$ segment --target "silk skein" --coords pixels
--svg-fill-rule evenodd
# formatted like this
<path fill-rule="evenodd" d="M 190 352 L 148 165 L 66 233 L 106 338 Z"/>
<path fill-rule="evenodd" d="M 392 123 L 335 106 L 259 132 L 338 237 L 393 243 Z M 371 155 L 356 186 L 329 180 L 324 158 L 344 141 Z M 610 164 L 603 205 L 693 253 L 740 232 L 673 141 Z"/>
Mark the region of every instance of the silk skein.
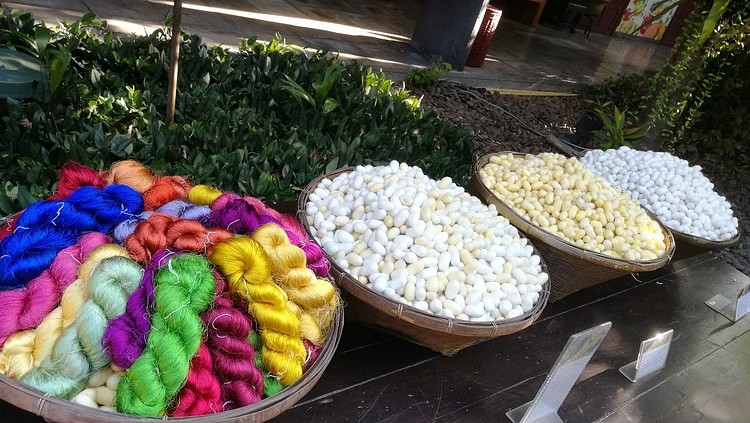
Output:
<path fill-rule="evenodd" d="M 218 381 L 213 372 L 213 361 L 209 350 L 205 344 L 201 343 L 197 353 L 190 362 L 190 369 L 185 384 L 180 390 L 173 409 L 167 414 L 171 417 L 178 417 L 199 416 L 224 411 L 221 399 L 221 389 Z"/>
<path fill-rule="evenodd" d="M 32 368 L 39 365 L 51 352 L 55 343 L 64 330 L 76 320 L 84 303 L 88 300 L 88 286 L 93 271 L 102 260 L 115 256 L 128 257 L 126 251 L 121 247 L 111 244 L 104 244 L 91 251 L 86 261 L 80 266 L 78 278 L 65 289 L 61 299 L 60 305 L 44 318 L 37 328 L 16 332 L 7 339 L 0 353 L 0 372 L 13 379 L 19 379 Z"/>
<path fill-rule="evenodd" d="M 189 190 L 192 186 L 186 179 L 179 176 L 167 176 L 157 178 L 156 182 L 146 191 L 143 193 L 144 205 L 145 210 L 154 210 L 161 206 L 178 199 L 187 199 Z"/>
<path fill-rule="evenodd" d="M 255 364 L 255 353 L 253 348 L 247 340 L 252 327 L 251 318 L 234 306 L 230 293 L 226 288 L 223 280 L 220 275 L 215 275 L 217 283 L 217 294 L 213 308 L 203 313 L 201 317 L 206 328 L 206 344 L 213 358 L 214 372 L 220 384 L 225 410 L 238 408 L 261 401 L 264 389 L 264 376 Z"/>
<path fill-rule="evenodd" d="M 170 417 L 196 416 L 219 412 L 224 410 L 222 398 L 222 388 L 218 379 L 214 374 L 214 366 L 213 355 L 208 348 L 205 335 L 196 355 L 192 358 L 189 371 L 185 385 L 180 390 L 168 413 Z M 215 282 L 215 294 L 213 307 L 201 313 L 201 320 L 205 323 L 205 315 L 216 308 L 216 301 L 225 290 L 225 283 L 215 268 L 212 272 Z"/>
<path fill-rule="evenodd" d="M 270 215 L 259 212 L 259 206 L 250 204 L 245 199 L 239 198 L 235 193 L 226 193 L 216 200 L 211 207 L 211 221 L 212 225 L 225 228 L 239 234 L 252 235 L 258 227 L 268 223 L 275 223 L 284 229 L 283 223 Z M 327 277 L 330 266 L 324 254 L 318 245 L 309 241 L 306 236 L 300 237 L 293 230 L 284 228 L 288 237 L 291 243 L 301 248 L 305 251 L 308 267 L 320 277 Z"/>
<path fill-rule="evenodd" d="M 208 260 L 193 254 L 185 254 L 172 260 L 157 273 L 155 285 L 155 307 L 152 319 L 152 329 L 148 336 L 146 350 L 133 364 L 123 376 L 117 389 L 116 402 L 118 411 L 141 416 L 163 416 L 167 407 L 186 380 L 191 359 L 197 352 L 200 345 L 203 329 L 199 314 L 210 306 L 215 290 L 215 283 Z"/>
<path fill-rule="evenodd" d="M 120 185 L 113 185 L 102 190 L 88 186 L 80 188 L 61 201 L 43 201 L 32 204 L 25 210 L 16 223 L 15 232 L 0 241 L 0 290 L 23 286 L 47 268 L 60 250 L 74 244 L 82 233 L 90 231 L 108 233 L 119 223 L 130 216 L 141 212 L 143 201 L 137 192 L 128 187 Z"/>
<path fill-rule="evenodd" d="M 278 379 L 266 371 L 263 359 L 262 352 L 263 348 L 260 336 L 254 329 L 248 336 L 248 341 L 255 351 L 255 364 L 257 368 L 259 368 L 264 376 L 263 380 L 264 384 L 264 397 L 271 397 L 277 394 L 283 390 L 284 386 L 280 383 Z"/>
<path fill-rule="evenodd" d="M 89 376 L 94 372 L 108 365 L 111 360 L 102 347 L 102 339 L 109 320 L 123 313 L 128 298 L 141 282 L 142 270 L 138 264 L 128 258 L 120 257 L 112 257 L 103 260 L 93 271 L 89 285 L 91 297 L 83 306 L 79 315 L 75 322 L 65 329 L 55 344 L 51 354 L 37 367 L 32 369 L 21 378 L 20 382 L 59 398 L 70 399 L 82 391 Z"/>
<path fill-rule="evenodd" d="M 286 233 L 281 227 L 273 224 L 266 224 L 257 229 L 253 234 L 251 238 L 261 244 L 268 255 L 271 267 L 271 276 L 284 290 L 289 298 L 301 308 L 303 312 L 311 315 L 313 319 L 312 324 L 303 325 L 303 336 L 318 345 L 323 339 L 323 333 L 328 331 L 338 303 L 338 296 L 335 288 L 328 280 L 318 279 L 312 271 L 306 267 L 306 258 L 304 252 L 298 247 L 290 243 Z"/>
<path fill-rule="evenodd" d="M 97 171 L 84 165 L 72 161 L 68 161 L 60 168 L 60 176 L 57 185 L 57 192 L 45 199 L 50 200 L 59 200 L 67 198 L 71 194 L 78 189 L 85 186 L 90 186 L 101 189 L 105 186 L 106 182 Z"/>
<path fill-rule="evenodd" d="M 218 228 L 206 228 L 197 222 L 159 214 L 154 214 L 145 221 L 138 225 L 132 235 L 125 239 L 125 245 L 133 258 L 140 263 L 144 263 L 150 260 L 153 254 L 157 251 L 164 248 L 195 252 L 205 252 L 215 243 L 233 236 L 231 232 Z"/>
<path fill-rule="evenodd" d="M 83 235 L 75 245 L 65 248 L 59 252 L 49 267 L 33 280 L 24 288 L 14 290 L 0 291 L 0 346 L 2 346 L 7 338 L 15 332 L 36 327 L 59 303 L 63 292 L 77 277 L 79 268 L 94 248 L 109 242 L 109 238 L 105 235 L 97 232 L 92 232 Z"/>
<path fill-rule="evenodd" d="M 151 326 L 150 316 L 153 310 L 154 294 L 153 278 L 160 268 L 168 263 L 168 259 L 175 256 L 174 252 L 167 250 L 159 250 L 144 270 L 143 277 L 139 286 L 128 299 L 125 312 L 111 321 L 108 326 L 103 339 L 103 346 L 109 353 L 113 363 L 123 369 L 128 369 L 137 358 L 143 353 Z"/>
<path fill-rule="evenodd" d="M 282 385 L 287 386 L 299 379 L 302 374 L 302 368 L 306 355 L 301 336 L 300 316 L 295 314 L 287 305 L 288 299 L 284 291 L 271 281 L 269 258 L 260 244 L 246 236 L 238 236 L 216 244 L 209 258 L 219 268 L 226 279 L 232 292 L 250 304 L 250 312 L 259 324 L 263 339 L 263 359 L 266 368 L 279 379 Z"/>
<path fill-rule="evenodd" d="M 188 198 L 191 203 L 201 205 L 209 206 L 218 198 L 222 195 L 221 191 L 210 187 L 206 185 L 195 185 L 189 192 Z"/>
<path fill-rule="evenodd" d="M 102 173 L 102 177 L 109 185 L 114 184 L 122 184 L 130 187 L 140 193 L 144 193 L 154 184 L 156 177 L 149 168 L 134 160 L 126 160 L 113 163 L 108 171 Z"/>

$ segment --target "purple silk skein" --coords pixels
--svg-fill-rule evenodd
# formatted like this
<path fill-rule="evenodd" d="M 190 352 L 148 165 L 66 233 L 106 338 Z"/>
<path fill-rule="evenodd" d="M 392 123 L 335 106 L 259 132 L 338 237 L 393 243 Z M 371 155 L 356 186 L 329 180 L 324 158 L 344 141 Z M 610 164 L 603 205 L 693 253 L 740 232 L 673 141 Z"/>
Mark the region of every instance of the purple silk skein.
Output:
<path fill-rule="evenodd" d="M 251 234 L 259 227 L 267 223 L 273 223 L 284 229 L 291 243 L 301 248 L 305 253 L 307 260 L 307 267 L 319 277 L 327 277 L 330 266 L 321 248 L 316 244 L 308 240 L 306 236 L 300 236 L 300 229 L 295 228 L 287 221 L 281 221 L 261 211 L 257 205 L 251 204 L 235 194 L 224 194 L 211 205 L 211 216 L 210 221 L 212 226 L 217 226 L 239 234 Z"/>
<path fill-rule="evenodd" d="M 150 315 L 153 310 L 154 298 L 154 291 L 153 278 L 160 268 L 168 263 L 167 259 L 178 254 L 166 249 L 162 249 L 155 254 L 144 270 L 144 274 L 139 288 L 134 291 L 128 299 L 125 313 L 112 320 L 107 328 L 102 342 L 104 350 L 109 354 L 113 363 L 123 369 L 128 369 L 139 356 L 143 353 L 151 326 Z"/>

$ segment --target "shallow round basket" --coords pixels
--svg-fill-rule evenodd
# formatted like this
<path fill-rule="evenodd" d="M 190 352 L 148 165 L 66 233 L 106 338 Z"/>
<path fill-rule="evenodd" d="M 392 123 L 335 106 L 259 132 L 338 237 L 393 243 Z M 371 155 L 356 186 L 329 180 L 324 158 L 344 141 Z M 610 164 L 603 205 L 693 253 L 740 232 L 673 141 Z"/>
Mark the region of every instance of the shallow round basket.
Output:
<path fill-rule="evenodd" d="M 0 398 L 15 406 L 40 416 L 50 422 L 98 423 L 163 421 L 170 420 L 188 423 L 243 422 L 264 422 L 273 418 L 290 408 L 311 390 L 320 378 L 330 362 L 337 347 L 343 330 L 344 320 L 342 307 L 337 307 L 330 333 L 316 361 L 300 379 L 274 396 L 244 407 L 219 413 L 193 417 L 167 418 L 149 418 L 98 410 L 54 397 L 26 386 L 3 375 L 0 375 Z"/>
<path fill-rule="evenodd" d="M 673 235 L 675 248 L 671 261 L 675 261 L 687 258 L 707 252 L 731 247 L 738 243 L 740 238 L 740 234 L 739 229 L 736 236 L 728 240 L 722 241 L 714 241 L 685 233 L 669 227 L 663 224 L 657 217 L 656 219 Z M 582 151 L 574 157 L 580 159 L 585 155 L 586 151 Z M 652 214 L 651 209 L 641 206 Z"/>
<path fill-rule="evenodd" d="M 342 290 L 342 296 L 347 303 L 346 314 L 347 320 L 376 328 L 446 355 L 451 356 L 469 346 L 492 338 L 517 332 L 531 325 L 541 314 L 548 301 L 550 282 L 546 283 L 535 306 L 529 313 L 515 318 L 488 322 L 475 322 L 437 316 L 422 311 L 409 305 L 393 301 L 369 289 L 329 258 L 331 265 L 331 276 Z M 324 177 L 332 179 L 341 174 L 353 171 L 352 167 L 346 167 L 321 176 L 310 182 L 300 195 L 298 203 L 298 219 L 306 229 L 311 239 L 317 241 L 310 231 L 305 211 L 309 196 Z M 543 272 L 548 272 L 543 258 L 541 264 Z M 530 242 L 535 253 L 541 256 Z"/>
<path fill-rule="evenodd" d="M 663 267 L 670 261 L 675 250 L 674 239 L 671 232 L 648 210 L 644 209 L 660 226 L 665 237 L 667 252 L 655 260 L 633 261 L 616 258 L 581 248 L 574 244 L 540 228 L 515 211 L 491 191 L 481 180 L 479 172 L 490 160 L 493 155 L 512 154 L 518 157 L 523 157 L 527 154 L 512 152 L 500 152 L 486 155 L 480 158 L 475 164 L 472 175 L 471 186 L 475 194 L 488 204 L 494 204 L 499 212 L 521 231 L 532 239 L 546 261 L 550 272 L 551 288 L 550 301 L 556 301 L 579 290 L 631 273 L 651 271 Z"/>

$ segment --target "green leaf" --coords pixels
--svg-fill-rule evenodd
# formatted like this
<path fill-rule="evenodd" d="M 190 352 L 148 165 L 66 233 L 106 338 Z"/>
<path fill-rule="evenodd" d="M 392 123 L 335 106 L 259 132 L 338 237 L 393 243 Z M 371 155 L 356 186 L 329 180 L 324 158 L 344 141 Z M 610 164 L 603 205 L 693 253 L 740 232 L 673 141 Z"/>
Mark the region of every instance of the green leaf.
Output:
<path fill-rule="evenodd" d="M 15 212 L 15 209 L 12 204 L 5 191 L 5 187 L 0 187 L 0 212 L 7 216 Z"/>
<path fill-rule="evenodd" d="M 129 156 L 133 151 L 133 147 L 132 138 L 126 135 L 116 134 L 110 142 L 110 152 L 116 156 L 125 158 Z"/>
<path fill-rule="evenodd" d="M 34 38 L 35 46 L 36 50 L 40 57 L 43 57 L 47 46 L 50 40 L 51 32 L 49 28 L 42 26 L 40 26 L 35 29 Z"/>
<path fill-rule="evenodd" d="M 339 104 L 335 99 L 331 98 L 327 98 L 324 103 L 323 108 L 324 113 L 329 113 L 338 108 Z"/>
<path fill-rule="evenodd" d="M 22 186 L 18 186 L 18 195 L 17 193 L 19 203 L 21 208 L 25 208 L 39 200 L 31 194 L 27 187 L 20 185 Z"/>
<path fill-rule="evenodd" d="M 339 159 L 338 157 L 334 157 L 326 166 L 325 171 L 325 173 L 329 173 L 337 169 L 338 167 Z"/>
<path fill-rule="evenodd" d="M 700 46 L 708 39 L 716 27 L 719 21 L 726 10 L 731 0 L 714 0 L 712 6 L 706 19 L 704 22 L 703 27 L 698 42 Z"/>
<path fill-rule="evenodd" d="M 59 86 L 69 65 L 71 57 L 69 52 L 60 56 L 56 56 L 51 60 L 50 67 L 49 83 L 50 85 L 50 93 L 54 94 Z"/>

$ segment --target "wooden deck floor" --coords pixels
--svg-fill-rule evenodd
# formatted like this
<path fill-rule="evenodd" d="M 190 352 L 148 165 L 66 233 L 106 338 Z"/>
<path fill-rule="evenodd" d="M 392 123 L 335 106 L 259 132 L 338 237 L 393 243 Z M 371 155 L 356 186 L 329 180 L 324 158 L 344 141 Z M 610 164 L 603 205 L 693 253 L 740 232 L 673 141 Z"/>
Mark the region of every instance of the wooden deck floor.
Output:
<path fill-rule="evenodd" d="M 548 306 L 540 320 L 524 331 L 470 347 L 449 358 L 397 338 L 355 324 L 347 324 L 337 352 L 323 377 L 306 398 L 272 421 L 276 423 L 302 422 L 508 422 L 505 412 L 533 399 L 569 335 L 610 320 L 612 328 L 560 409 L 560 417 L 566 422 L 750 422 L 750 402 L 745 399 L 750 387 L 750 317 L 733 324 L 707 307 L 703 302 L 717 293 L 731 298 L 750 279 L 713 255 L 705 254 L 678 262 L 656 272 L 625 277 L 577 293 Z M 674 339 L 666 368 L 658 374 L 634 384 L 619 373 L 618 369 L 636 358 L 641 340 L 668 329 L 674 329 Z M 42 419 L 0 402 L 0 414 L 11 422 L 38 422 Z"/>

